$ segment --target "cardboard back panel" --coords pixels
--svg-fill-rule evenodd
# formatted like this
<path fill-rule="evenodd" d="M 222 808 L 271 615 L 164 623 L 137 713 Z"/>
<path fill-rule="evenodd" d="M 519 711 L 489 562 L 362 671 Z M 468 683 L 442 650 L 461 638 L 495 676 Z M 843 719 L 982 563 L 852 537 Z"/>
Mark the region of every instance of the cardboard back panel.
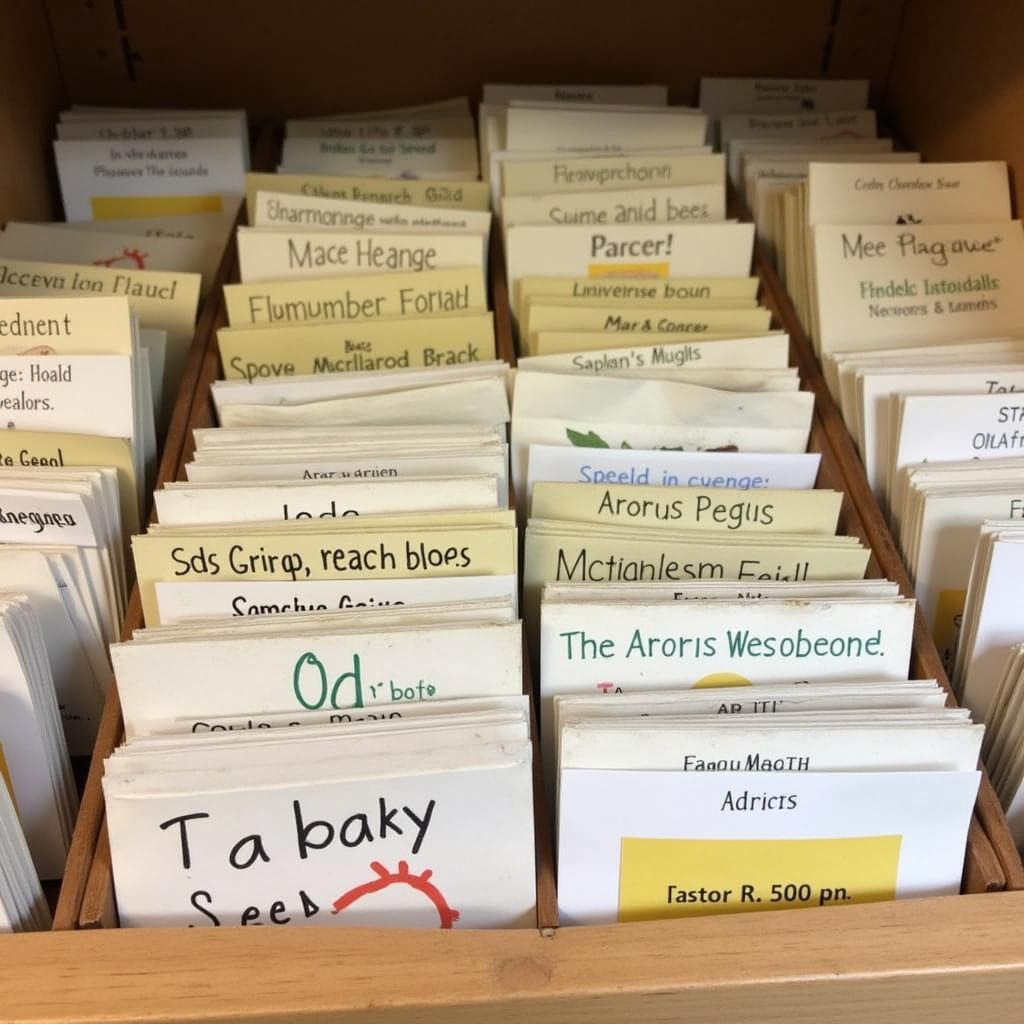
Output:
<path fill-rule="evenodd" d="M 646 0 L 642 5 L 589 3 L 584 0 L 522 0 L 514 4 L 481 4 L 475 0 L 449 0 L 442 4 L 399 4 L 392 7 L 316 0 L 284 6 L 271 0 L 251 0 L 243 6 L 184 0 L 171 4 L 47 0 L 56 46 L 71 97 L 75 102 L 246 107 L 254 117 L 284 117 L 402 105 L 465 94 L 478 99 L 481 82 L 665 82 L 673 102 L 694 103 L 698 78 L 703 74 L 817 77 L 821 75 L 869 77 L 877 87 L 884 81 L 895 41 L 901 4 L 890 0 L 861 0 L 855 5 L 823 0 L 791 0 L 783 5 L 736 0 Z"/>
<path fill-rule="evenodd" d="M 952 0 L 908 0 L 883 106 L 901 138 L 932 161 L 1000 159 L 1010 162 L 1017 184 L 1024 173 L 1024 138 L 1016 127 L 1024 91 L 1024 69 L 1020 57 L 1024 44 L 1024 9 L 1015 4 L 965 4 Z"/>
<path fill-rule="evenodd" d="M 58 215 L 52 154 L 50 142 L 57 113 L 66 100 L 44 7 L 33 0 L 3 0 L 0 6 L 0 97 L 0 154 L 0 221 L 52 219 Z"/>

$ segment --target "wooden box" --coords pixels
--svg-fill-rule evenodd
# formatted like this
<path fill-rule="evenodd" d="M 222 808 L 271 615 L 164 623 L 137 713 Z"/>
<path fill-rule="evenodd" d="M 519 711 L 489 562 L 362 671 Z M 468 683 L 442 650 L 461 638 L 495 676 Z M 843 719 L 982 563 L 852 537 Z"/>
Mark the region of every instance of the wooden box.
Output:
<path fill-rule="evenodd" d="M 1024 873 L 991 788 L 984 783 L 971 830 L 962 897 L 592 928 L 557 929 L 550 844 L 538 831 L 539 927 L 517 931 L 431 933 L 309 928 L 121 930 L 116 928 L 97 759 L 92 766 L 53 933 L 3 937 L 3 1019 L 11 1021 L 219 1021 L 274 1022 L 532 1020 L 549 1013 L 559 1020 L 819 1021 L 944 1022 L 997 1013 L 1019 1016 L 1024 987 Z M 254 0 L 243 6 L 181 2 L 157 6 L 136 0 L 1 0 L 0 77 L 8 115 L 0 121 L 0 218 L 43 219 L 56 210 L 49 142 L 57 110 L 68 102 L 134 105 L 247 107 L 256 122 L 296 115 L 404 104 L 478 92 L 483 81 L 668 81 L 674 102 L 693 102 L 700 74 L 868 76 L 874 98 L 898 133 L 932 159 L 1002 158 L 1024 167 L 1024 145 L 1012 118 L 1024 87 L 1016 78 L 1024 15 L 994 2 L 801 0 L 777 6 L 748 0 L 645 0 L 625 8 L 533 0 L 505 9 L 456 0 L 384 9 L 312 0 L 300 5 Z M 777 280 L 759 259 L 766 301 L 793 338 L 793 358 L 819 399 L 811 446 L 823 454 L 820 485 L 846 490 L 840 529 L 868 540 L 874 552 L 868 573 L 907 580 L 852 447 Z M 201 316 L 161 468 L 161 479 L 173 478 L 190 452 L 190 427 L 209 423 L 208 384 L 218 373 L 214 334 L 224 315 L 218 292 Z M 493 296 L 504 353 L 512 351 L 500 253 L 492 261 Z M 912 669 L 914 677 L 942 676 L 937 656 L 919 620 Z M 119 708 L 110 700 L 96 751 L 100 758 L 119 740 Z M 264 132 L 254 160 L 272 162 L 272 138 Z M 219 269 L 222 282 L 236 269 L 230 251 Z"/>

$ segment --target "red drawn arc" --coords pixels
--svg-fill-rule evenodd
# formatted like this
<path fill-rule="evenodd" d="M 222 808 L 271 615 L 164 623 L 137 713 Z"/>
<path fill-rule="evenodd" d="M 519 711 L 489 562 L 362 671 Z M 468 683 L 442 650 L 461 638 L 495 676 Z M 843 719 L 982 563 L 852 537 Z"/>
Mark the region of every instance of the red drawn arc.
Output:
<path fill-rule="evenodd" d="M 397 884 L 404 884 L 420 892 L 429 899 L 436 909 L 440 920 L 440 929 L 451 929 L 460 916 L 458 911 L 450 907 L 445 897 L 435 885 L 429 881 L 432 875 L 432 870 L 428 869 L 417 875 L 411 874 L 406 861 L 399 861 L 397 872 L 392 873 L 379 862 L 375 861 L 369 865 L 378 877 L 372 880 L 354 887 L 341 895 L 333 904 L 332 914 L 338 914 L 364 896 L 381 891 Z"/>

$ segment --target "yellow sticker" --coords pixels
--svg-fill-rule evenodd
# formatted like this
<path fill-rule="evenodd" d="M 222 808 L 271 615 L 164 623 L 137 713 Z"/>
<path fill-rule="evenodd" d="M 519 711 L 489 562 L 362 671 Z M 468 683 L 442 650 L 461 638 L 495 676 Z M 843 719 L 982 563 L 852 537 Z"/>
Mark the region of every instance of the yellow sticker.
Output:
<path fill-rule="evenodd" d="M 896 835 L 822 839 L 724 840 L 622 838 L 621 846 L 619 901 L 619 922 L 624 922 L 882 901 L 894 899 L 902 836 Z"/>
<path fill-rule="evenodd" d="M 951 670 L 956 649 L 967 591 L 961 588 L 939 591 L 933 628 L 933 640 L 947 672 Z"/>
<path fill-rule="evenodd" d="M 148 217 L 159 217 L 175 215 L 224 212 L 223 200 L 219 194 L 207 195 L 157 196 L 120 197 L 112 196 L 93 196 L 90 200 L 94 220 Z"/>
<path fill-rule="evenodd" d="M 703 676 L 694 683 L 694 689 L 715 688 L 723 688 L 752 685 L 751 681 L 740 674 L 729 672 L 716 672 Z"/>
<path fill-rule="evenodd" d="M 669 278 L 670 274 L 670 264 L 666 262 L 656 262 L 652 263 L 621 264 L 614 264 L 592 263 L 588 265 L 588 274 L 589 278 L 620 277 Z"/>

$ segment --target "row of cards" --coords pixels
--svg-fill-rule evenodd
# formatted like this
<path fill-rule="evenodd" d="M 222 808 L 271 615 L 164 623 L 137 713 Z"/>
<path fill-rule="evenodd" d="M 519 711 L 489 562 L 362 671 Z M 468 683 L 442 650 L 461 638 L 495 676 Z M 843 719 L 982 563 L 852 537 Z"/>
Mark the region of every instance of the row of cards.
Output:
<path fill-rule="evenodd" d="M 529 206 L 518 197 L 520 163 L 502 153 L 491 159 L 521 353 L 512 416 L 513 479 L 522 446 L 531 469 L 550 458 L 536 441 L 625 454 L 622 476 L 601 467 L 564 484 L 530 480 L 524 559 L 524 614 L 531 639 L 539 634 L 541 737 L 549 799 L 557 829 L 559 909 L 565 923 L 593 923 L 842 903 L 958 891 L 978 775 L 976 768 L 982 733 L 965 711 L 944 709 L 945 693 L 932 681 L 906 683 L 915 606 L 884 581 L 863 581 L 868 553 L 854 538 L 836 536 L 841 495 L 823 491 L 701 489 L 702 481 L 635 469 L 634 448 L 720 448 L 804 458 L 812 409 L 808 394 L 789 390 L 787 337 L 771 333 L 769 318 L 743 284 L 750 269 L 750 242 L 709 203 L 705 225 L 673 225 L 681 198 L 613 183 L 647 156 L 630 148 L 630 130 L 607 119 L 603 158 L 545 154 L 562 187 Z M 777 83 L 791 105 L 765 109 L 759 82 L 707 82 L 702 89 L 724 150 L 714 184 L 724 193 L 724 171 L 735 183 L 742 158 L 769 152 L 788 125 L 812 138 L 874 136 L 874 116 L 856 112 L 866 99 L 866 83 Z M 604 210 L 652 210 L 646 234 L 601 220 Z M 763 687 L 766 698 L 700 695 L 707 687 Z M 597 167 L 607 169 L 605 192 L 587 194 L 577 182 L 597 179 Z M 715 155 L 697 153 L 673 158 L 696 169 Z M 934 816 L 907 812 L 933 792 Z M 793 113 L 793 100 L 803 92 L 821 105 Z M 526 212 L 546 214 L 546 226 L 520 226 Z M 536 231 L 536 252 L 523 244 Z"/>

